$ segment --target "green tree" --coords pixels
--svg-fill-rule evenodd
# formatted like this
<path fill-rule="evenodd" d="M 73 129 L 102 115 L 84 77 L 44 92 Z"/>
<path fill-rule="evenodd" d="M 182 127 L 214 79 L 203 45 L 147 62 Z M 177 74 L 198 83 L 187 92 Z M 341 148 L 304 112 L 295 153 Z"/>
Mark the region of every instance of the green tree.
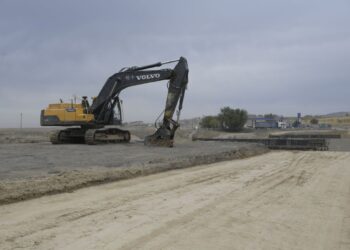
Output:
<path fill-rule="evenodd" d="M 232 109 L 229 107 L 225 107 L 221 109 L 221 111 L 218 116 L 218 119 L 220 123 L 221 129 L 228 131 L 238 131 L 242 130 L 247 120 L 248 116 L 247 111 L 246 111 L 242 109 Z"/>

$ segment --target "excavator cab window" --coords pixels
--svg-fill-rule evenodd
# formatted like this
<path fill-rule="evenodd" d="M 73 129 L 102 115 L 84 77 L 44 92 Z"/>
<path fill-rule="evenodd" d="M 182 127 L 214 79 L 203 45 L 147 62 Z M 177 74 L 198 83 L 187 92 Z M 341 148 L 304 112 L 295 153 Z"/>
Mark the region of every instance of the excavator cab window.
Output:
<path fill-rule="evenodd" d="M 113 125 L 122 125 L 122 118 L 123 120 L 122 113 L 122 100 L 118 97 L 115 98 L 116 104 L 116 108 L 114 109 L 113 120 Z"/>
<path fill-rule="evenodd" d="M 82 96 L 82 106 L 85 114 L 89 114 L 88 113 L 90 106 L 88 99 L 87 101 L 87 96 Z"/>

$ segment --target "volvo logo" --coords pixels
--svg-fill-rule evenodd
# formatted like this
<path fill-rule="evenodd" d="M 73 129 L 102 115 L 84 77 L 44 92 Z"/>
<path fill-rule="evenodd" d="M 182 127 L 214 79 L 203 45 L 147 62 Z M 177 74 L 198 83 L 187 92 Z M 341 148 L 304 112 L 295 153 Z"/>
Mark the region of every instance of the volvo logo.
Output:
<path fill-rule="evenodd" d="M 147 80 L 160 78 L 160 74 L 158 73 L 154 73 L 156 74 L 151 74 L 136 76 L 137 80 Z"/>

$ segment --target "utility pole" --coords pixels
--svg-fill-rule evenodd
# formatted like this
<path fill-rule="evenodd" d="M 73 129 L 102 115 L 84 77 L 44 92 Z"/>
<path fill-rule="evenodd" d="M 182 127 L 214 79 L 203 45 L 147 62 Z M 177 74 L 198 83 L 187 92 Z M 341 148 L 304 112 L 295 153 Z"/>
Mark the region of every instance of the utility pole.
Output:
<path fill-rule="evenodd" d="M 20 116 L 20 129 L 24 128 L 23 127 L 23 122 L 22 124 L 23 120 L 23 115 L 21 111 Z"/>

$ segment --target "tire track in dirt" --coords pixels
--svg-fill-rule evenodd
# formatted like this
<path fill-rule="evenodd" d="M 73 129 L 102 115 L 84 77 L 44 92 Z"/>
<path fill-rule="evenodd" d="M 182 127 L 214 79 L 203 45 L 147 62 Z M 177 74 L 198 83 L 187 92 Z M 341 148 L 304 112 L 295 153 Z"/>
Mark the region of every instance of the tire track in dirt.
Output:
<path fill-rule="evenodd" d="M 304 166 L 306 162 L 310 163 L 312 158 L 309 153 L 298 153 L 298 157 L 294 158 L 288 166 L 288 171 L 276 171 L 272 174 L 267 175 L 263 174 L 257 178 L 255 178 L 253 183 L 246 188 L 259 191 L 253 193 L 248 197 L 235 197 L 236 202 L 240 204 L 238 209 L 242 211 L 242 207 L 247 207 L 246 212 L 249 214 L 263 206 L 268 207 L 270 203 L 283 203 L 283 200 L 288 199 L 288 190 L 300 185 L 300 175 L 296 178 L 298 171 L 303 175 L 313 176 L 311 175 L 317 171 L 317 166 Z M 192 214 L 189 214 L 175 222 L 167 223 L 164 228 L 160 228 L 132 243 L 129 243 L 125 249 L 135 249 L 139 248 L 149 241 L 151 241 L 155 238 L 161 237 L 162 234 L 167 235 L 173 232 L 181 231 L 186 224 L 189 228 L 185 229 L 190 232 L 195 230 L 198 225 L 192 222 L 198 217 L 201 217 L 211 211 L 215 211 L 215 215 L 222 214 L 229 214 L 233 209 L 238 208 L 238 206 L 227 206 L 228 197 L 238 192 L 234 191 L 225 195 L 227 197 L 220 197 L 221 202 L 215 201 L 209 205 L 193 212 Z M 274 225 L 283 230 L 290 229 L 288 225 L 278 222 L 273 222 Z M 159 249 L 165 248 L 170 242 L 165 243 L 167 244 L 158 245 Z M 220 210 L 219 207 L 229 207 L 229 210 Z M 205 228 L 208 224 L 202 222 L 200 226 Z M 330 159 L 339 159 L 339 157 L 331 155 Z M 308 182 L 304 176 L 303 185 Z M 341 159 L 349 159 L 349 155 L 345 157 Z M 245 190 L 245 194 L 249 193 L 249 190 Z M 226 226 L 220 225 L 223 229 Z M 195 224 L 192 228 L 191 224 Z M 306 249 L 313 249 L 311 248 L 303 248 Z"/>

